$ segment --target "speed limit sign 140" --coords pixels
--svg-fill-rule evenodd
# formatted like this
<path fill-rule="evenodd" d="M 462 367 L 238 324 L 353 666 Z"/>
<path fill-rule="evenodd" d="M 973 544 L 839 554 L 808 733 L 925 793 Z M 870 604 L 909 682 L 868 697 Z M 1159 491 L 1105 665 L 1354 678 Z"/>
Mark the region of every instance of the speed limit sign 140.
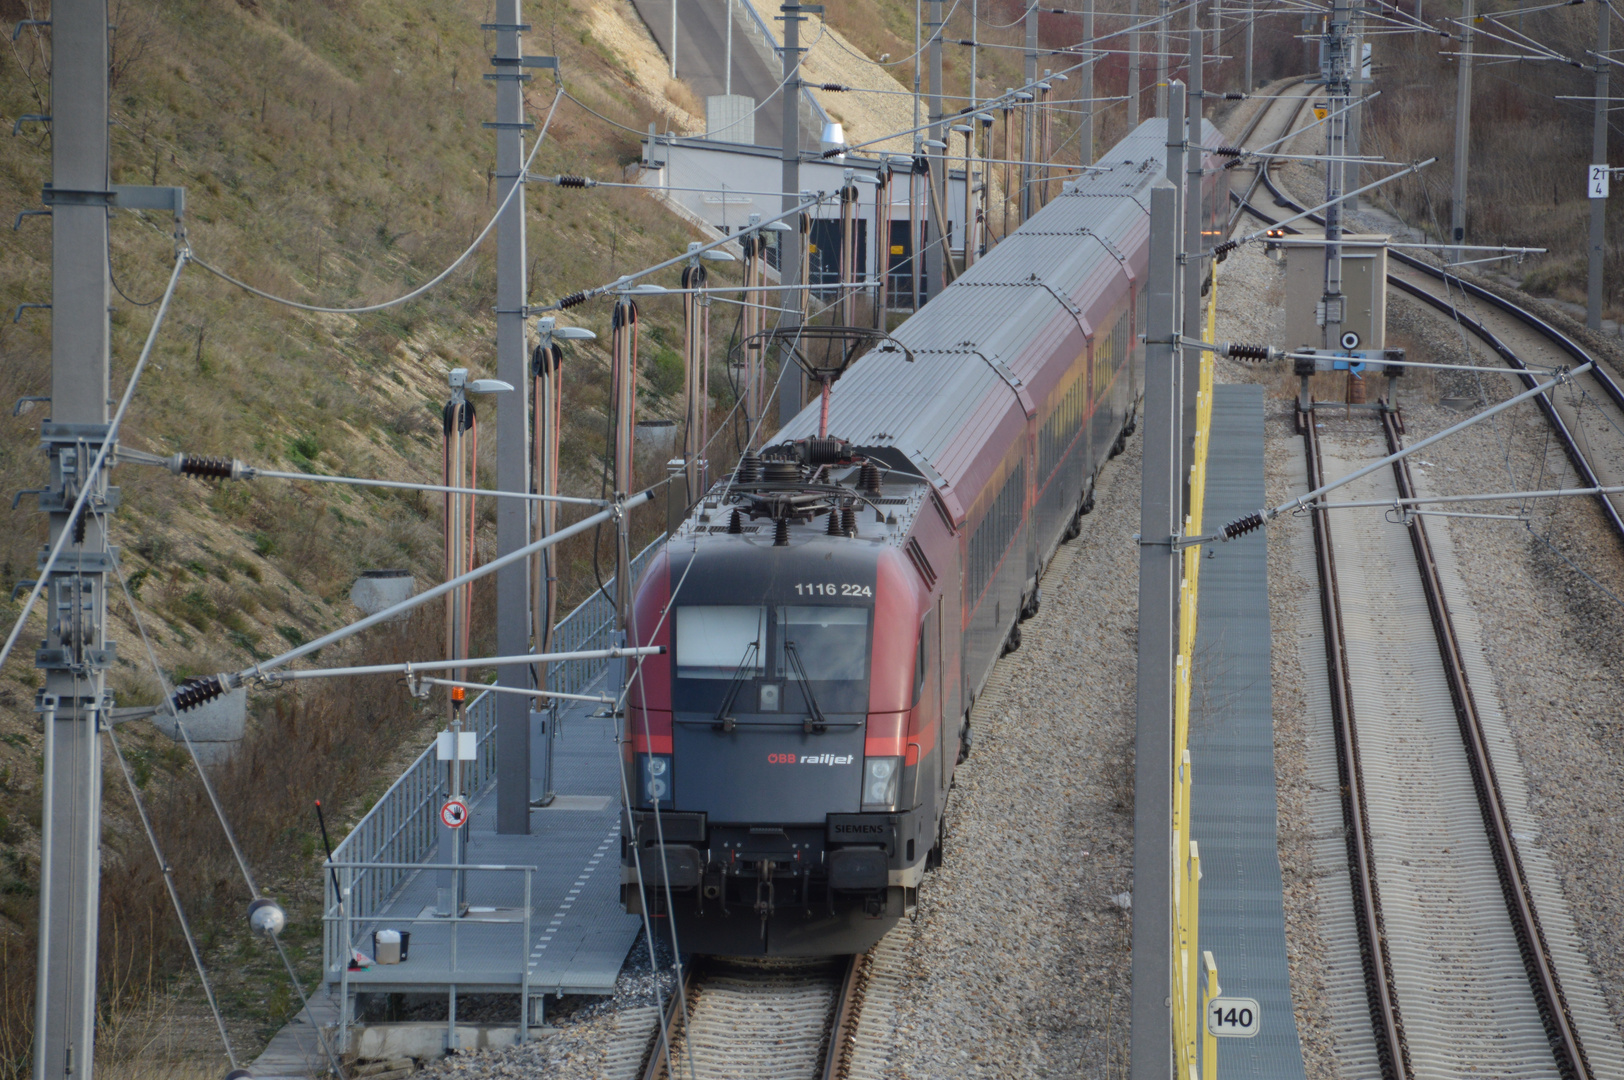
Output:
<path fill-rule="evenodd" d="M 1208 1031 L 1214 1036 L 1250 1038 L 1258 1034 L 1260 1027 L 1260 1011 L 1258 1002 L 1254 999 L 1233 997 L 1218 997 L 1207 1002 L 1206 1010 Z"/>

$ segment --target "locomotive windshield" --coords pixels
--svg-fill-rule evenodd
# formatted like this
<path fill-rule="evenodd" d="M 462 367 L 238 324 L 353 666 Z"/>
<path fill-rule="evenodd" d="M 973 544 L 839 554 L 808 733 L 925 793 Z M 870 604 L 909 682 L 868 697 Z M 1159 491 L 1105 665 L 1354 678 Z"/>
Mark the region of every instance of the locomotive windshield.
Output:
<path fill-rule="evenodd" d="M 735 696 L 737 712 L 799 714 L 813 709 L 802 688 L 802 673 L 814 699 L 823 712 L 863 712 L 867 709 L 870 638 L 870 608 L 828 605 L 685 605 L 676 609 L 673 704 L 678 711 L 713 711 L 719 708 L 735 680 L 745 684 Z"/>
<path fill-rule="evenodd" d="M 798 671 L 785 655 L 785 643 L 792 644 L 808 680 L 814 683 L 826 681 L 860 682 L 866 680 L 868 667 L 867 631 L 869 612 L 867 608 L 823 606 L 781 606 L 777 610 L 776 670 L 786 678 L 797 679 Z"/>
<path fill-rule="evenodd" d="M 761 674 L 758 658 L 764 655 L 766 611 L 762 606 L 687 606 L 679 609 L 676 630 L 677 678 L 729 681 L 736 677 L 755 678 Z M 749 664 L 743 672 L 739 671 L 748 658 Z"/>

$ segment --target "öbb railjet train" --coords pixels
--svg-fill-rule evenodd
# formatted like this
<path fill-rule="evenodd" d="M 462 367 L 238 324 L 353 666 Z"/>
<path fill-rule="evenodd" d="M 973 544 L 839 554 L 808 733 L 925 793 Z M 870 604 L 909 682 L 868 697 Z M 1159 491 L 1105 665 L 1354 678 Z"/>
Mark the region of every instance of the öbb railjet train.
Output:
<path fill-rule="evenodd" d="M 1059 544 L 1077 534 L 1100 469 L 1133 431 L 1140 380 L 1151 183 L 1164 174 L 1165 120 L 1142 125 L 1099 160 L 1105 171 L 1077 180 L 852 366 L 830 392 L 828 439 L 819 439 L 816 401 L 705 496 L 646 571 L 635 593 L 635 643 L 666 648 L 644 662 L 628 696 L 622 757 L 633 802 L 622 830 L 622 900 L 628 910 L 674 920 L 682 951 L 711 954 L 829 955 L 863 951 L 914 908 L 922 877 L 942 859 L 944 810 L 955 767 L 969 753 L 969 711 L 1001 653 L 1019 644 L 1020 621 L 1037 611 L 1041 573 Z M 1216 229 L 1220 186 L 1209 179 L 1204 195 L 1205 228 Z M 1202 142 L 1218 145 L 1209 123 Z"/>

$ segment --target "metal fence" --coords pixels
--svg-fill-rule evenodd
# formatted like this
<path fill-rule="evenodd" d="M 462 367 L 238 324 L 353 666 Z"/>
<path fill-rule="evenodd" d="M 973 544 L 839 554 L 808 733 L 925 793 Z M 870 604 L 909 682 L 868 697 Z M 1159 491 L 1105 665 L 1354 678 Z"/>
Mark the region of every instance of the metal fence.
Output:
<path fill-rule="evenodd" d="M 332 873 L 324 866 L 325 905 L 324 962 L 327 972 L 341 974 L 348 963 L 354 935 L 378 915 L 405 882 L 429 861 L 437 846 L 438 809 L 446 797 L 445 773 L 431 744 L 384 794 L 333 852 L 332 863 L 349 865 L 349 905 L 342 918 Z M 555 631 L 555 651 L 579 651 L 608 648 L 615 629 L 613 578 L 561 620 Z M 469 703 L 465 711 L 465 729 L 475 732 L 477 747 L 474 763 L 463 782 L 471 802 L 495 779 L 497 755 L 495 696 L 488 690 Z M 572 660 L 553 665 L 548 684 L 553 690 L 582 693 L 605 672 L 610 660 Z M 635 582 L 665 539 L 662 535 L 632 560 L 632 577 Z"/>
<path fill-rule="evenodd" d="M 768 61 L 768 71 L 776 73 L 782 57 L 782 45 L 775 33 L 751 0 L 741 0 L 740 5 L 745 14 L 744 24 L 746 35 L 759 50 L 765 52 L 763 59 Z M 811 90 L 803 87 L 798 110 L 800 121 L 803 127 L 810 127 L 819 135 L 831 118 L 812 94 Z"/>
<path fill-rule="evenodd" d="M 597 650 L 610 647 L 615 626 L 615 613 L 612 600 L 614 593 L 614 578 L 609 578 L 602 590 L 595 592 L 573 610 L 555 628 L 553 652 Z M 548 677 L 548 688 L 562 692 L 582 693 L 598 679 L 611 661 L 603 659 L 565 661 L 552 665 Z M 664 542 L 663 535 L 651 543 L 633 558 L 631 565 L 632 580 L 637 582 L 653 555 Z"/>

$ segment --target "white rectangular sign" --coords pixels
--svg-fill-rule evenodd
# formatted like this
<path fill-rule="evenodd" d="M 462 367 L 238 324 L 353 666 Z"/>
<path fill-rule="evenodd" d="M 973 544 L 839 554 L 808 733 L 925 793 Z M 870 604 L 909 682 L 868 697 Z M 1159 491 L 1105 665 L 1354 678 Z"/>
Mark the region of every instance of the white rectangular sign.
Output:
<path fill-rule="evenodd" d="M 1609 197 L 1610 173 L 1608 166 L 1604 164 L 1591 164 L 1588 169 L 1588 196 L 1592 199 L 1605 199 Z"/>
<path fill-rule="evenodd" d="M 477 756 L 477 740 L 475 732 L 465 731 L 456 734 L 457 759 L 465 761 L 474 761 Z M 449 731 L 442 731 L 436 734 L 437 759 L 441 761 L 450 761 L 453 757 L 453 733 Z"/>
<path fill-rule="evenodd" d="M 1260 1007 L 1255 999 L 1231 997 L 1218 997 L 1207 1002 L 1206 1010 L 1208 1031 L 1214 1036 L 1250 1038 L 1258 1034 L 1260 1027 Z"/>

